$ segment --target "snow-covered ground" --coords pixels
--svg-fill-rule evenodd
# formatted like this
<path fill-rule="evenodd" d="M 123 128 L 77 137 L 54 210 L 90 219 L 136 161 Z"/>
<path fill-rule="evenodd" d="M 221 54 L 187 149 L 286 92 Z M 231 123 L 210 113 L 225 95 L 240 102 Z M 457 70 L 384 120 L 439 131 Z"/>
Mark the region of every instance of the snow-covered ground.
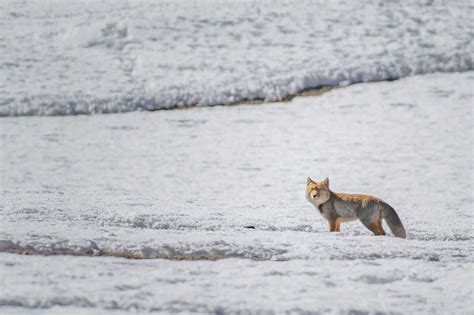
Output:
<path fill-rule="evenodd" d="M 295 98 L 290 102 L 257 106 L 205 107 L 184 110 L 84 116 L 2 118 L 0 122 L 2 209 L 0 213 L 0 313 L 62 314 L 75 312 L 97 314 L 114 310 L 220 313 L 236 311 L 350 313 L 367 312 L 445 314 L 472 314 L 474 271 L 472 174 L 473 117 L 472 110 L 474 72 L 416 76 L 392 82 L 366 83 L 333 90 L 318 97 Z M 329 233 L 326 223 L 303 197 L 307 176 L 318 178 L 329 176 L 334 191 L 369 193 L 384 199 L 397 210 L 407 230 L 407 239 L 374 236 L 358 222 L 343 223 L 341 233 Z M 14 252 L 37 254 L 71 254 L 80 256 L 18 255 Z M 142 258 L 171 258 L 167 259 L 127 259 L 120 257 L 93 257 L 107 255 Z M 251 224 L 257 229 L 244 229 Z"/>
<path fill-rule="evenodd" d="M 299 313 L 360 314 L 371 313 L 474 314 L 473 147 L 473 91 L 474 83 L 472 1 L 219 1 L 215 0 L 151 1 L 6 1 L 0 4 L 0 314 L 93 314 L 161 311 L 165 313 Z M 329 233 L 327 224 L 304 198 L 307 175 L 317 179 L 329 176 L 333 191 L 374 194 L 395 207 L 407 229 L 407 239 L 374 236 L 358 222 L 343 223 L 340 233 Z M 304 89 L 319 86 L 340 87 L 317 97 L 297 97 L 290 102 L 261 105 L 222 106 L 250 99 L 281 100 Z M 199 105 L 189 110 L 146 112 L 142 111 Z M 74 115 L 112 112 L 108 115 Z M 392 82 L 374 82 L 402 78 Z"/>
<path fill-rule="evenodd" d="M 192 104 L 204 105 L 225 104 L 256 98 L 275 100 L 309 87 L 391 79 L 422 73 L 464 71 L 473 69 L 472 53 L 474 49 L 472 23 L 473 10 L 472 1 L 320 1 L 308 0 L 286 1 L 227 1 L 223 0 L 153 1 L 7 1 L 0 2 L 0 116 L 31 115 L 65 115 L 79 113 L 115 112 L 163 108 Z"/>

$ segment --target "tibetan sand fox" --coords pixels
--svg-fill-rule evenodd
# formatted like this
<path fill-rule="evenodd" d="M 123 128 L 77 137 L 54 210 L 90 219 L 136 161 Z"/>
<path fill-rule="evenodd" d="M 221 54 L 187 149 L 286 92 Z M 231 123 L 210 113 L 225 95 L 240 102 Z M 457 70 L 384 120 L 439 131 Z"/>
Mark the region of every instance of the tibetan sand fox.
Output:
<path fill-rule="evenodd" d="M 382 227 L 382 218 L 385 220 L 393 234 L 397 237 L 406 238 L 406 232 L 399 217 L 393 208 L 383 201 L 375 197 L 369 195 L 337 193 L 330 190 L 328 177 L 321 181 L 314 181 L 308 177 L 306 188 L 306 197 L 319 211 L 324 218 L 328 220 L 331 232 L 336 232 L 340 231 L 340 222 L 349 221 L 359 219 L 365 227 L 366 227 L 376 235 L 386 235 Z"/>

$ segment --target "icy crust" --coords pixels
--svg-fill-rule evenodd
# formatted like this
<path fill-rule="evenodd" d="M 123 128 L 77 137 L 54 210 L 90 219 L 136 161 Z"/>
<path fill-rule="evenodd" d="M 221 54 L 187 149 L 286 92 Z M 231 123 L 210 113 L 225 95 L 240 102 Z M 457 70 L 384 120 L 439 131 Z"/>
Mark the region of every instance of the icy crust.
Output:
<path fill-rule="evenodd" d="M 410 75 L 437 72 L 467 71 L 473 68 L 472 52 L 474 48 L 469 27 L 473 10 L 468 0 L 451 3 L 436 1 L 430 4 L 398 2 L 344 1 L 329 4 L 325 1 L 279 1 L 259 2 L 210 1 L 145 2 L 131 3 L 111 1 L 89 3 L 86 7 L 81 1 L 30 2 L 24 3 L 6 2 L 2 4 L 0 27 L 3 31 L 0 58 L 0 68 L 3 79 L 0 88 L 0 116 L 37 115 L 64 115 L 123 112 L 137 110 L 154 110 L 179 106 L 229 104 L 249 99 L 280 100 L 286 96 L 313 87 L 395 79 Z"/>

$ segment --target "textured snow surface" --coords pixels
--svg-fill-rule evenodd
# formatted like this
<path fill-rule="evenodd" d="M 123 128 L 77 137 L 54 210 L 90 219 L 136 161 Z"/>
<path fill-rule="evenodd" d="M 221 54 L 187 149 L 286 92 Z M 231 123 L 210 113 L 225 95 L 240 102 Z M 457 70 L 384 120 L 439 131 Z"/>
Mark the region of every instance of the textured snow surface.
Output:
<path fill-rule="evenodd" d="M 472 170 L 473 115 L 472 108 L 474 72 L 416 76 L 392 82 L 366 83 L 334 90 L 318 97 L 295 98 L 290 102 L 259 106 L 207 107 L 184 110 L 87 116 L 1 118 L 0 124 L 1 158 L 0 168 L 2 199 L 0 221 L 0 313 L 64 314 L 73 312 L 99 314 L 104 310 L 222 313 L 235 311 L 348 313 L 367 312 L 445 314 L 472 314 L 474 271 Z M 329 176 L 333 191 L 368 193 L 382 198 L 397 210 L 407 230 L 407 239 L 374 236 L 358 222 L 343 223 L 341 233 L 329 233 L 327 224 L 303 197 L 307 175 L 316 179 Z M 80 256 L 29 256 L 12 254 L 18 252 L 37 254 L 68 254 Z M 90 257 L 107 255 L 142 258 L 169 258 L 131 260 L 118 257 Z"/>
<path fill-rule="evenodd" d="M 472 1 L 280 1 L 125 1 L 103 1 L 51 1 L 1 1 L 0 9 L 0 116 L 33 115 L 63 115 L 117 112 L 166 108 L 191 104 L 204 105 L 227 104 L 247 99 L 278 100 L 285 96 L 311 87 L 400 78 L 408 75 L 437 72 L 467 71 L 473 68 L 472 54 L 474 50 L 472 24 L 473 9 Z"/>
<path fill-rule="evenodd" d="M 297 260 L 281 262 L 261 262 L 233 259 L 214 262 L 202 261 L 197 262 L 156 260 L 129 260 L 110 258 L 66 257 L 23 257 L 11 254 L 2 254 L 0 274 L 4 279 L 3 283 L 8 290 L 0 298 L 6 312 L 36 309 L 45 314 L 69 314 L 79 310 L 83 313 L 101 314 L 96 309 L 117 310 L 176 313 L 198 312 L 204 314 L 275 312 L 291 311 L 296 314 L 307 313 L 365 314 L 369 312 L 380 314 L 394 313 L 405 314 L 469 314 L 469 305 L 472 300 L 472 289 L 465 283 L 472 279 L 472 265 L 395 259 L 371 261 L 329 260 Z"/>

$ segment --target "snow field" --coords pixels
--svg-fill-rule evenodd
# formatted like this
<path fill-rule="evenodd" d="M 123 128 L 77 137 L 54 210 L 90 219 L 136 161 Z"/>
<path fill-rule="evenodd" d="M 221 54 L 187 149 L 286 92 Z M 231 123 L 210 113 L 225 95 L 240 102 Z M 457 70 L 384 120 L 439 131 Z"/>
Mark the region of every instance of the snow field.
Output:
<path fill-rule="evenodd" d="M 285 96 L 312 87 L 394 79 L 416 74 L 439 72 L 469 71 L 473 69 L 472 52 L 473 48 L 471 20 L 473 10 L 470 1 L 433 1 L 430 5 L 422 1 L 407 2 L 403 1 L 336 1 L 329 4 L 325 1 L 211 1 L 115 1 L 89 2 L 85 6 L 83 1 L 35 1 L 24 3 L 5 1 L 0 4 L 0 71 L 2 78 L 0 85 L 0 116 L 37 115 L 66 115 L 150 110 L 188 105 L 208 105 L 229 104 L 248 99 L 280 100 Z"/>
<path fill-rule="evenodd" d="M 259 106 L 213 107 L 151 113 L 134 113 L 98 116 L 30 117 L 2 118 L 0 132 L 1 147 L 2 209 L 0 213 L 0 276 L 3 286 L 0 302 L 2 312 L 59 313 L 63 312 L 94 313 L 102 310 L 223 313 L 244 311 L 348 314 L 358 312 L 472 314 L 473 283 L 472 178 L 472 96 L 473 72 L 416 76 L 397 81 L 355 85 L 335 90 L 318 97 L 295 98 L 291 102 Z M 342 233 L 328 233 L 326 223 L 303 197 L 307 175 L 316 178 L 329 177 L 333 191 L 369 193 L 382 198 L 397 210 L 407 230 L 407 240 L 390 237 L 375 237 L 358 222 L 342 224 Z M 168 258 L 131 260 L 118 257 L 34 256 L 15 255 L 11 252 L 52 255 L 59 254 L 148 258 Z M 254 225 L 256 230 L 244 229 L 245 225 Z"/>

